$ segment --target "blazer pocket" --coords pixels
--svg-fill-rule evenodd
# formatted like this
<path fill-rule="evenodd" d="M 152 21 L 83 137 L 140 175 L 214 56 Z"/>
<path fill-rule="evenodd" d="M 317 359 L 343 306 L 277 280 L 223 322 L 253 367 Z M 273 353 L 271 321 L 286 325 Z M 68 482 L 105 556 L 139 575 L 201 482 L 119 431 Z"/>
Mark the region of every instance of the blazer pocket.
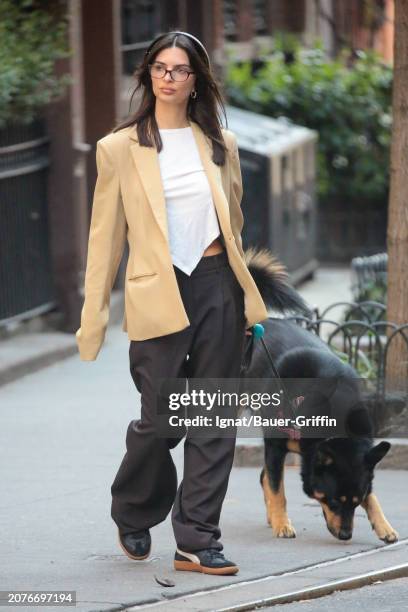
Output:
<path fill-rule="evenodd" d="M 144 271 L 146 272 L 132 273 L 127 276 L 128 280 L 132 280 L 137 279 L 142 277 L 151 276 L 157 275 L 157 272 L 153 271 Z"/>

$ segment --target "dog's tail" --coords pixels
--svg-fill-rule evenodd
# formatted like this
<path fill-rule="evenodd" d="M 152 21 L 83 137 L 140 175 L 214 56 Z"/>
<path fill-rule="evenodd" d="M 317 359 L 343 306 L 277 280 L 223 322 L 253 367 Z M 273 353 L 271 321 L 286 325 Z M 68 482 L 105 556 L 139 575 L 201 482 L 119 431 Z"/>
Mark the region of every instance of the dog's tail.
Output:
<path fill-rule="evenodd" d="M 313 312 L 300 295 L 289 283 L 287 270 L 283 264 L 277 259 L 269 249 L 265 248 L 256 248 L 252 246 L 245 250 L 245 261 L 249 270 L 266 305 L 266 306 L 283 314 L 290 312 L 303 315 L 309 318 L 313 317 Z"/>

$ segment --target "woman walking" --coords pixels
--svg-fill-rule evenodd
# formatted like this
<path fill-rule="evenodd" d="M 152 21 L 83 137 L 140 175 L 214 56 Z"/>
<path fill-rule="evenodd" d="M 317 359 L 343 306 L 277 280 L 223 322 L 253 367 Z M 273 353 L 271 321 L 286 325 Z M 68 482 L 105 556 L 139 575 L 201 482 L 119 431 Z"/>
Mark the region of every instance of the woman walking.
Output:
<path fill-rule="evenodd" d="M 216 574 L 232 574 L 238 572 L 238 565 L 223 556 L 219 521 L 234 456 L 235 435 L 220 437 L 219 431 L 201 438 L 187 433 L 185 440 L 183 480 L 178 487 L 176 470 L 170 451 L 185 435 L 186 427 L 179 427 L 173 434 L 161 435 L 158 414 L 164 401 L 157 382 L 161 379 L 238 378 L 246 330 L 269 315 L 245 263 L 241 239 L 243 220 L 240 204 L 242 195 L 241 173 L 235 134 L 221 127 L 217 107 L 224 105 L 212 74 L 208 54 L 202 43 L 190 33 L 175 31 L 158 36 L 149 47 L 137 72 L 138 86 L 142 92 L 140 106 L 134 115 L 97 142 L 98 173 L 93 202 L 81 323 L 76 334 L 81 360 L 95 360 L 103 343 L 108 322 L 110 294 L 127 239 L 129 246 L 129 257 L 126 270 L 124 331 L 128 332 L 130 371 L 135 385 L 141 395 L 141 418 L 130 421 L 126 437 L 126 452 L 111 488 L 112 498 L 111 515 L 117 526 L 120 546 L 131 559 L 146 559 L 151 551 L 151 528 L 164 520 L 170 511 L 176 546 L 174 569 Z"/>

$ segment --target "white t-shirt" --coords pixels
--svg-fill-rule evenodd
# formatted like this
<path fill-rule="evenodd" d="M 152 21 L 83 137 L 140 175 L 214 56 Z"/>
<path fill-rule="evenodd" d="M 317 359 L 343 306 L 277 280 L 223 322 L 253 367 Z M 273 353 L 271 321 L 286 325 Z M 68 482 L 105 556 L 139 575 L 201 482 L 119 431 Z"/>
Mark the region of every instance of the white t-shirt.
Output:
<path fill-rule="evenodd" d="M 199 153 L 191 127 L 173 129 L 159 129 L 163 144 L 163 148 L 158 155 L 166 205 L 170 248 L 173 264 L 189 276 L 200 260 L 205 249 L 221 232 L 207 177 L 201 162 Z"/>

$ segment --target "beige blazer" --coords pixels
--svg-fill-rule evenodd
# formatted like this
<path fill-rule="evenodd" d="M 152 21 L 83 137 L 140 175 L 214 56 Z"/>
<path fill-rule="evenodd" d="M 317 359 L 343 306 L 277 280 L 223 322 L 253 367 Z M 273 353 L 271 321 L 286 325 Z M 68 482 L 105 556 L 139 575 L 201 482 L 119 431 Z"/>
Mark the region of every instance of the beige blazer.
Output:
<path fill-rule="evenodd" d="M 96 158 L 98 174 L 94 192 L 89 238 L 80 328 L 75 332 L 81 360 L 91 361 L 96 359 L 104 340 L 109 317 L 110 295 L 127 239 L 129 246 L 125 285 L 125 307 L 122 328 L 131 340 L 143 340 L 183 330 L 190 324 L 179 290 L 169 247 L 165 201 L 156 147 L 143 147 L 139 145 L 135 125 L 107 135 L 97 141 Z M 228 149 L 225 166 L 221 167 L 213 163 L 211 142 L 196 122 L 190 121 L 204 169 L 208 178 L 222 234 L 230 265 L 245 293 L 246 328 L 267 318 L 268 313 L 264 302 L 244 260 L 241 236 L 243 217 L 240 205 L 242 196 L 242 183 L 236 138 L 232 131 L 222 129 L 223 136 Z"/>

